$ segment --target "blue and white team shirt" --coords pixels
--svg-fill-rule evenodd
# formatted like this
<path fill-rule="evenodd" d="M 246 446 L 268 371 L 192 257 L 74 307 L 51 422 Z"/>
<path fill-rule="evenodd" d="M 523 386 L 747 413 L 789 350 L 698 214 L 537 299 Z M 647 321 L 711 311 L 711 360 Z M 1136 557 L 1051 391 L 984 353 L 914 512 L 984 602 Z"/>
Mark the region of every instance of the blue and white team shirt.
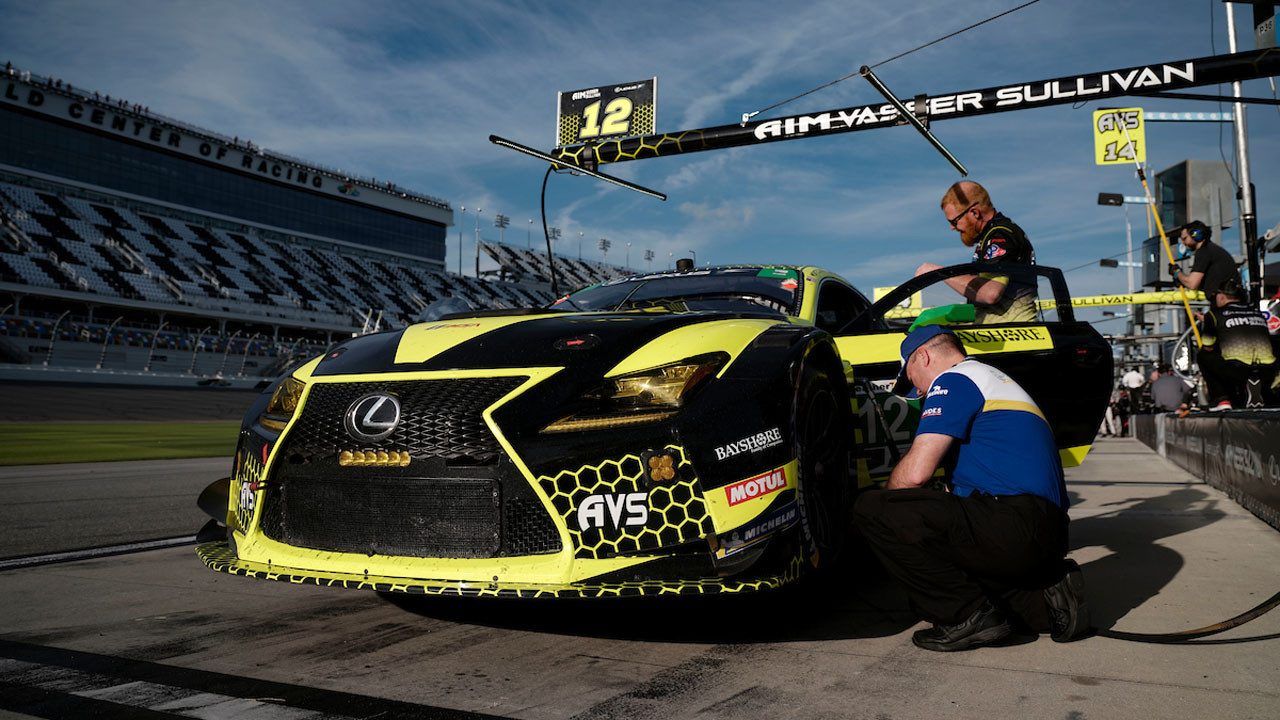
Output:
<path fill-rule="evenodd" d="M 1065 509 L 1068 505 L 1062 468 L 1052 431 L 1036 403 L 1014 380 L 996 368 L 971 359 L 967 359 L 936 377 L 924 400 L 917 434 L 933 433 L 950 436 L 958 441 L 952 478 L 954 494 L 964 497 L 979 492 L 995 495 L 1035 494 Z"/>

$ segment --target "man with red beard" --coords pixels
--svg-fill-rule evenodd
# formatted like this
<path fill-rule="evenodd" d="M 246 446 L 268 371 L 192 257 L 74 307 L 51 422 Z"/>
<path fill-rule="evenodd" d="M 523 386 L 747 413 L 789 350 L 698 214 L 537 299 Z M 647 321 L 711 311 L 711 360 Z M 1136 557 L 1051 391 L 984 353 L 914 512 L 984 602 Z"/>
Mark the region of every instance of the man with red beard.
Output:
<path fill-rule="evenodd" d="M 985 188 L 976 182 L 960 181 L 953 184 L 942 197 L 941 208 L 952 229 L 960 233 L 964 246 L 973 248 L 973 262 L 983 264 L 1035 264 L 1034 250 L 1024 231 L 1015 223 L 995 209 Z M 1016 278 L 996 272 L 957 276 L 946 280 L 946 284 L 978 308 L 975 321 L 979 324 L 1037 321 L 1035 277 L 1031 276 Z M 933 263 L 922 263 L 915 272 L 917 276 L 943 267 Z"/>

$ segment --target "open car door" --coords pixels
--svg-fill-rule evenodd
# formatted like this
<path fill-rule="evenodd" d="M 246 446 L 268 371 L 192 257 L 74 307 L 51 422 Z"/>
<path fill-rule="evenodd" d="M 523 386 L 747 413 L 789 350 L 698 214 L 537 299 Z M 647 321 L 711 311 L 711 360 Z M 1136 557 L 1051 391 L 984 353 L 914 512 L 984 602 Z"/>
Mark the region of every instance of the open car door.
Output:
<path fill-rule="evenodd" d="M 895 309 L 912 295 L 958 275 L 995 272 L 1043 288 L 1047 282 L 1057 306 L 1050 310 L 1037 310 L 1037 318 L 1032 322 L 947 323 L 967 348 L 968 353 L 1008 373 L 1036 400 L 1053 430 L 1064 467 L 1079 465 L 1090 449 L 1111 394 L 1113 364 L 1110 346 L 1090 324 L 1075 320 L 1066 284 L 1060 269 L 1043 266 L 968 264 L 947 267 L 915 277 L 879 300 L 834 335 L 843 360 L 849 364 L 850 390 L 856 419 L 854 464 L 859 487 L 884 480 L 911 442 L 919 417 L 919 401 L 909 401 L 888 392 L 900 369 L 899 346 L 916 315 Z"/>

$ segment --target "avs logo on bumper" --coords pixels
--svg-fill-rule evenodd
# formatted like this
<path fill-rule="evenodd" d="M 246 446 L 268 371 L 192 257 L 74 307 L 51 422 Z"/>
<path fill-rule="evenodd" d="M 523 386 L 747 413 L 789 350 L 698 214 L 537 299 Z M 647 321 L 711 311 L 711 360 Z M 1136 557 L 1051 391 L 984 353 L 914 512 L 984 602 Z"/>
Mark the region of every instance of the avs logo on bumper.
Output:
<path fill-rule="evenodd" d="M 367 395 L 356 400 L 347 410 L 344 420 L 345 429 L 352 438 L 360 441 L 371 442 L 381 440 L 391 435 L 399 424 L 401 417 L 401 407 L 397 398 L 391 395 L 382 393 Z"/>
<path fill-rule="evenodd" d="M 625 527 L 645 525 L 649 519 L 648 498 L 647 493 L 637 492 L 635 493 L 597 494 L 584 498 L 577 508 L 577 519 L 579 530 L 584 531 L 595 528 L 607 528 L 615 530 Z"/>
<path fill-rule="evenodd" d="M 724 489 L 729 506 L 733 506 L 751 500 L 766 496 L 779 491 L 787 487 L 788 483 L 785 466 L 726 486 Z"/>

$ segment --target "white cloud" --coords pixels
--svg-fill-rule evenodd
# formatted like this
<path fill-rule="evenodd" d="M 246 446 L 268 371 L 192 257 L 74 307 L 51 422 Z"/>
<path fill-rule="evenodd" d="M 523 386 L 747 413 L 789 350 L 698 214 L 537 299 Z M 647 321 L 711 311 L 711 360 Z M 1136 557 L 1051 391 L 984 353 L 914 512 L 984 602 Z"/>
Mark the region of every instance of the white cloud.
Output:
<path fill-rule="evenodd" d="M 784 7 L 764 2 L 631 4 L 622 10 L 587 2 L 542 6 L 485 1 L 422 4 L 379 2 L 158 2 L 104 3 L 0 1 L 0 46 L 17 65 L 149 105 L 152 109 L 317 162 L 383 178 L 471 207 L 536 220 L 542 168 L 537 162 L 490 145 L 490 132 L 538 146 L 551 144 L 555 91 L 660 75 L 660 129 L 737 122 L 738 116 L 965 25 L 941 0 L 901 5 L 835 2 Z M 891 284 L 908 276 L 919 260 L 963 261 L 966 254 L 937 211 L 937 199 L 956 175 L 920 137 L 906 127 L 610 166 L 605 170 L 671 193 L 665 205 L 585 178 L 552 178 L 548 195 L 549 223 L 562 228 L 571 253 L 577 231 L 675 255 L 694 251 L 718 261 L 795 261 L 847 269 L 859 283 Z M 1165 7 L 1159 36 L 1147 31 L 1149 8 L 1083 0 L 1071 3 L 1042 3 L 878 69 L 885 82 L 899 94 L 936 93 L 1210 53 L 1207 7 Z M 1091 166 L 1087 108 L 1062 108 L 935 123 L 934 129 L 1032 237 L 1042 263 L 1070 266 L 1123 249 L 1123 219 L 1115 208 L 1096 207 L 1098 190 L 1138 193 L 1131 172 Z M 1280 115 L 1258 106 L 1250 111 L 1261 226 L 1280 222 L 1280 167 L 1262 160 L 1280 155 Z M 1149 127 L 1153 168 L 1219 155 L 1216 126 Z M 864 80 L 854 78 L 772 113 L 791 113 L 877 101 Z M 973 19 L 1008 9 L 1003 0 L 980 0 L 965 9 Z M 1186 102 L 1142 100 L 1143 106 L 1180 109 Z M 1270 94 L 1265 84 L 1252 83 L 1251 94 Z"/>

